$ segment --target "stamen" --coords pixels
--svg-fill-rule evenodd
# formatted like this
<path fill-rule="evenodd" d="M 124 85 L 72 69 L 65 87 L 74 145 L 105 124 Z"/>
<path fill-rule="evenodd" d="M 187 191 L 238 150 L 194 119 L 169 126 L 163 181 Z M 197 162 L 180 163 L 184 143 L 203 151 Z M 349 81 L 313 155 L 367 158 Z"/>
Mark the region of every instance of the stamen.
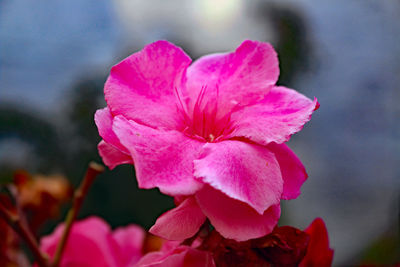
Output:
<path fill-rule="evenodd" d="M 192 121 L 192 127 L 194 131 L 194 132 L 201 133 L 205 132 L 204 131 L 204 125 L 203 120 L 205 120 L 205 116 L 203 112 L 204 110 L 204 106 L 202 111 L 201 107 L 202 109 L 202 103 L 207 86 L 203 86 L 200 91 L 193 108 Z M 202 134 L 201 134 L 201 136 L 205 136 Z M 200 129 L 197 128 L 200 127 Z"/>
<path fill-rule="evenodd" d="M 220 86 L 216 85 L 216 93 L 217 93 L 215 101 L 212 112 L 211 111 L 209 118 L 210 120 L 209 125 L 209 129 L 208 133 L 213 133 L 215 130 L 215 128 L 217 120 L 218 109 L 219 95 L 219 87 Z"/>
<path fill-rule="evenodd" d="M 206 132 L 206 117 L 205 110 L 203 110 L 202 113 L 202 123 L 201 136 L 205 136 Z"/>
<path fill-rule="evenodd" d="M 219 88 L 217 84 L 215 87 L 215 91 L 208 95 L 206 91 L 210 92 L 205 84 L 199 92 L 193 106 L 193 104 L 186 108 L 177 91 L 178 98 L 184 110 L 193 109 L 185 113 L 193 116 L 187 115 L 188 118 L 190 118 L 187 122 L 187 132 L 191 132 L 194 137 L 202 138 L 204 140 L 208 142 L 214 142 L 221 139 L 228 134 L 231 128 L 230 122 L 231 110 L 224 114 L 219 109 Z"/>
<path fill-rule="evenodd" d="M 182 111 L 185 122 L 185 124 L 187 124 L 191 121 L 190 120 L 188 113 L 188 110 L 186 104 L 183 102 L 179 92 L 177 88 L 178 87 L 174 87 L 175 93 L 179 103 L 180 104 L 180 108 Z M 178 107 L 179 109 L 179 106 Z"/>
<path fill-rule="evenodd" d="M 215 140 L 215 136 L 212 134 L 210 134 L 209 137 L 210 142 L 213 142 Z"/>

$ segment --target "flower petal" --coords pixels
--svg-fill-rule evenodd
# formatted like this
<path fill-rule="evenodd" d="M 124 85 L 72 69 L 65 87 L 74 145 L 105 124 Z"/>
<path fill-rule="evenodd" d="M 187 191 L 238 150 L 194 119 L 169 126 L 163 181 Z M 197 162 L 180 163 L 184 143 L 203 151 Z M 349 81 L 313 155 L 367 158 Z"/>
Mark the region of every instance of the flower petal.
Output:
<path fill-rule="evenodd" d="M 212 143 L 208 143 L 204 146 L 199 159 L 194 161 L 195 176 L 199 178 L 203 182 L 221 191 L 232 198 L 244 202 L 256 210 L 259 214 L 263 214 L 266 209 L 275 204 L 279 204 L 283 188 L 283 182 L 279 165 L 273 153 L 266 148 L 256 145 L 234 140 L 227 140 L 222 142 Z"/>
<path fill-rule="evenodd" d="M 329 267 L 332 263 L 334 251 L 329 247 L 329 239 L 327 230 L 324 221 L 320 218 L 316 218 L 305 231 L 307 233 L 310 235 L 310 242 L 308 246 L 306 254 L 299 266 L 301 267 L 314 266 Z"/>
<path fill-rule="evenodd" d="M 301 193 L 300 188 L 306 180 L 308 176 L 304 167 L 300 160 L 290 148 L 286 144 L 282 144 L 270 143 L 267 148 L 276 155 L 275 156 L 278 161 L 281 170 L 283 181 L 283 192 L 281 198 L 284 199 L 294 199 L 298 197 Z"/>
<path fill-rule="evenodd" d="M 183 240 L 191 237 L 196 234 L 199 229 L 206 219 L 205 215 L 203 214 L 194 197 L 190 197 L 185 200 L 177 207 L 161 215 L 157 220 L 155 224 L 150 228 L 149 232 L 153 234 L 169 240 Z"/>
<path fill-rule="evenodd" d="M 130 266 L 138 261 L 142 256 L 143 252 L 143 245 L 145 240 L 146 234 L 144 230 L 140 226 L 134 225 L 130 225 L 125 227 L 120 227 L 114 230 L 112 234 L 114 238 L 119 245 L 123 260 L 124 263 L 123 266 Z"/>
<path fill-rule="evenodd" d="M 97 110 L 95 114 L 95 122 L 98 129 L 100 135 L 103 139 L 98 145 L 98 149 L 99 153 L 102 158 L 104 163 L 111 169 L 115 168 L 117 165 L 124 164 L 133 164 L 132 158 L 129 152 L 120 142 L 118 138 L 115 134 L 112 129 L 113 117 L 108 107 L 101 109 Z"/>
<path fill-rule="evenodd" d="M 174 90 L 181 82 L 182 75 L 191 61 L 190 57 L 186 55 L 183 50 L 166 41 L 158 41 L 144 47 L 141 51 L 133 54 L 116 65 L 112 68 L 104 89 L 106 101 L 113 115 L 122 115 L 128 118 L 152 127 L 161 127 L 175 130 L 180 120 L 178 112 L 176 98 Z"/>
<path fill-rule="evenodd" d="M 134 161 L 137 179 L 140 188 L 151 188 L 158 187 L 162 193 L 173 195 L 189 195 L 194 193 L 201 188 L 202 184 L 194 179 L 193 174 L 193 160 L 198 157 L 199 151 L 204 144 L 196 140 L 192 139 L 177 131 L 167 131 L 154 129 L 137 123 L 120 116 L 114 117 L 113 129 L 123 145 L 129 150 Z"/>
<path fill-rule="evenodd" d="M 113 239 L 110 227 L 101 219 L 97 217 L 90 217 L 84 220 L 76 222 L 73 224 L 69 238 L 64 251 L 64 257 L 62 258 L 60 266 L 73 266 L 66 264 L 78 263 L 84 266 L 97 266 L 101 267 L 112 266 L 122 266 L 120 256 L 119 248 L 117 242 Z M 60 241 L 65 225 L 61 223 L 51 235 L 42 238 L 40 244 L 40 248 L 45 252 L 51 256 L 54 256 L 59 241 Z"/>
<path fill-rule="evenodd" d="M 200 207 L 211 223 L 220 234 L 226 238 L 234 239 L 237 241 L 244 241 L 249 239 L 261 237 L 271 232 L 276 225 L 280 216 L 280 206 L 276 205 L 272 206 L 261 215 L 254 210 L 253 208 L 242 202 L 231 198 L 219 191 L 209 186 L 205 186 L 200 191 L 196 193 L 196 198 Z"/>
<path fill-rule="evenodd" d="M 95 122 L 98 129 L 100 135 L 106 143 L 107 143 L 113 146 L 119 150 L 128 154 L 129 153 L 127 149 L 121 144 L 118 138 L 115 134 L 112 129 L 113 119 L 113 117 L 108 107 L 105 107 L 105 108 L 97 110 L 95 114 Z"/>
<path fill-rule="evenodd" d="M 317 100 L 312 101 L 303 95 L 291 89 L 283 87 L 274 87 L 265 98 L 263 101 L 255 105 L 245 107 L 231 114 L 231 121 L 233 125 L 233 131 L 229 137 L 244 137 L 260 144 L 265 145 L 271 142 L 275 142 L 279 144 L 288 141 L 291 135 L 301 130 L 305 123 L 310 120 L 312 112 L 319 107 Z"/>
<path fill-rule="evenodd" d="M 211 253 L 207 251 L 198 250 L 187 246 L 179 246 L 174 249 L 170 251 L 166 252 L 162 251 L 158 252 L 152 252 L 145 255 L 134 267 L 155 267 L 157 266 L 162 267 L 166 266 L 167 267 L 216 267 Z"/>
<path fill-rule="evenodd" d="M 213 99 L 218 97 L 219 101 L 219 109 L 226 110 L 237 104 L 240 106 L 244 106 L 259 100 L 275 85 L 279 75 L 279 66 L 277 55 L 273 48 L 270 44 L 256 41 L 245 40 L 233 53 L 215 54 L 202 57 L 194 62 L 187 70 L 187 88 L 190 99 L 196 99 L 203 87 L 208 87 L 206 98 Z"/>
<path fill-rule="evenodd" d="M 129 154 L 125 153 L 111 145 L 102 140 L 98 145 L 98 149 L 99 153 L 103 160 L 104 164 L 108 166 L 111 170 L 112 169 L 119 165 L 124 164 L 133 164 L 133 162 L 132 158 Z"/>

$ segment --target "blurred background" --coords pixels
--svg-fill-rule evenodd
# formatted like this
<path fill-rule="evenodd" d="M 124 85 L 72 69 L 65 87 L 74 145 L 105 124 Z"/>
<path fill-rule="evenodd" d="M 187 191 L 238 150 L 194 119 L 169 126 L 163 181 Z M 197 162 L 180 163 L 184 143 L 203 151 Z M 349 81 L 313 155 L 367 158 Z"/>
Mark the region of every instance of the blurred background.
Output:
<path fill-rule="evenodd" d="M 400 0 L 348 0 L 324 1 L 302 0 L 251 1 L 237 0 L 149 0 L 145 1 L 133 0 L 0 0 L 0 178 L 2 182 L 12 179 L 13 171 L 23 169 L 33 173 L 66 175 L 74 186 L 79 183 L 90 160 L 101 161 L 95 148 L 100 139 L 93 121 L 94 110 L 106 106 L 103 96 L 103 85 L 111 66 L 130 54 L 139 50 L 146 44 L 159 39 L 166 39 L 180 46 L 194 59 L 206 53 L 234 50 L 245 38 L 271 42 L 279 53 L 281 72 L 279 84 L 294 88 L 309 97 L 318 97 L 321 107 L 302 131 L 291 138 L 289 145 L 301 158 L 309 173 L 309 178 L 302 188 L 303 193 L 298 199 L 285 202 L 281 224 L 288 224 L 303 229 L 316 217 L 322 217 L 326 222 L 330 235 L 331 245 L 335 250 L 334 264 L 338 266 L 366 263 L 389 264 L 399 260 L 400 150 L 400 93 L 399 89 L 400 79 Z M 107 171 L 95 181 L 79 217 L 95 214 L 104 217 L 113 227 L 135 222 L 147 228 L 153 224 L 157 216 L 173 206 L 172 200 L 155 190 L 138 190 L 132 166 L 120 166 L 112 171 Z M 42 229 L 43 233 L 48 233 L 57 221 L 53 221 Z"/>

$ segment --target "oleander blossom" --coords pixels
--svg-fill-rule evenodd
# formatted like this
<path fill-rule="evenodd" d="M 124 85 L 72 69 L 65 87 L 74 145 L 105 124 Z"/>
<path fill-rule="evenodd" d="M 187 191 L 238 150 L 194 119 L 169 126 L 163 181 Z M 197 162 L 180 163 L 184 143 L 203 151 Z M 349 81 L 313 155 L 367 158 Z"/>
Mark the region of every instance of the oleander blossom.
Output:
<path fill-rule="evenodd" d="M 173 267 L 198 266 L 211 267 L 215 266 L 211 253 L 207 251 L 202 251 L 192 247 L 181 245 L 177 242 L 164 240 L 160 250 L 145 253 L 146 247 L 146 233 L 140 226 L 132 224 L 125 227 L 120 227 L 112 231 L 108 224 L 102 219 L 96 216 L 92 216 L 76 222 L 73 225 L 59 266 L 62 267 L 134 267 L 169 266 Z M 51 257 L 53 257 L 60 241 L 65 227 L 64 224 L 60 224 L 51 234 L 42 238 L 39 247 Z"/>
<path fill-rule="evenodd" d="M 295 199 L 300 193 L 300 188 L 307 177 L 304 167 L 298 158 L 284 143 L 310 119 L 312 112 L 318 108 L 317 99 L 311 100 L 291 89 L 276 84 L 279 75 L 278 58 L 271 44 L 248 40 L 244 42 L 232 53 L 213 54 L 202 57 L 191 64 L 191 59 L 183 50 L 166 41 L 158 41 L 148 45 L 141 51 L 133 54 L 113 67 L 104 88 L 107 107 L 96 112 L 95 119 L 100 134 L 103 139 L 97 146 L 105 164 L 111 168 L 124 163 L 134 164 L 139 188 L 159 188 L 161 192 L 175 197 L 178 204 L 176 208 L 163 214 L 150 231 L 166 239 L 181 240 L 194 235 L 207 218 L 222 236 L 240 241 L 260 237 L 270 233 L 280 217 L 280 199 Z"/>
<path fill-rule="evenodd" d="M 74 223 L 71 230 L 59 267 L 77 266 L 86 267 L 123 267 L 132 266 L 138 262 L 143 256 L 143 245 L 146 234 L 144 230 L 139 226 L 133 224 L 125 227 L 121 227 L 112 231 L 110 227 L 105 221 L 98 217 L 92 216 Z M 40 244 L 40 248 L 52 258 L 56 251 L 65 227 L 64 224 L 60 224 L 51 234 L 42 238 Z"/>

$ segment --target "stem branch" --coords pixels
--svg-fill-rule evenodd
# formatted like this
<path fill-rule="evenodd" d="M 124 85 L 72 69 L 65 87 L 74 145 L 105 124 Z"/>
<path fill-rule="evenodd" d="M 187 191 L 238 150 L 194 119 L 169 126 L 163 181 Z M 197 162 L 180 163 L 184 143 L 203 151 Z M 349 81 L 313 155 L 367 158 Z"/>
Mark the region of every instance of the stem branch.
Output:
<path fill-rule="evenodd" d="M 17 234 L 25 241 L 29 248 L 32 252 L 37 262 L 40 267 L 49 267 L 48 256 L 41 251 L 35 238 L 31 231 L 21 222 L 20 217 L 16 214 L 14 214 L 7 209 L 4 205 L 0 203 L 0 215 Z"/>
<path fill-rule="evenodd" d="M 84 199 L 91 185 L 95 179 L 97 175 L 104 171 L 104 167 L 101 165 L 94 162 L 90 162 L 90 163 L 84 178 L 79 187 L 74 194 L 73 202 L 72 206 L 67 215 L 65 222 L 65 226 L 63 234 L 59 243 L 58 244 L 56 252 L 54 258 L 52 266 L 57 267 L 59 264 L 69 236 L 73 223 L 76 218 L 79 211 L 82 205 Z"/>

